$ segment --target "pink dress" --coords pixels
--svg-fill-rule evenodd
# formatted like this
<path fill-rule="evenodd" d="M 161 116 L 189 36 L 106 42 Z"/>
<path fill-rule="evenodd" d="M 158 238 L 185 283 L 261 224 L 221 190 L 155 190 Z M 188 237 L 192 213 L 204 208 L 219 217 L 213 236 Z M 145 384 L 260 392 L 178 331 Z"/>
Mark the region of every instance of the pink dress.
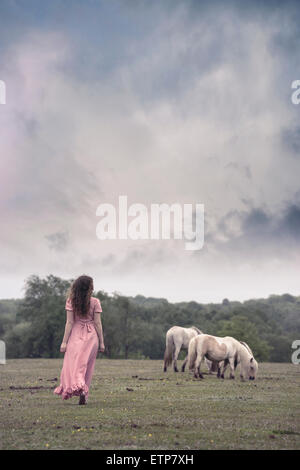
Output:
<path fill-rule="evenodd" d="M 91 297 L 88 315 L 84 318 L 74 317 L 74 321 L 67 345 L 66 351 L 64 356 L 64 360 L 60 378 L 60 385 L 54 390 L 54 394 L 61 395 L 64 400 L 83 393 L 87 398 L 93 373 L 99 345 L 98 336 L 94 324 L 94 313 L 102 311 L 100 302 L 97 298 Z M 66 310 L 72 310 L 72 306 L 69 298 L 66 302 Z"/>

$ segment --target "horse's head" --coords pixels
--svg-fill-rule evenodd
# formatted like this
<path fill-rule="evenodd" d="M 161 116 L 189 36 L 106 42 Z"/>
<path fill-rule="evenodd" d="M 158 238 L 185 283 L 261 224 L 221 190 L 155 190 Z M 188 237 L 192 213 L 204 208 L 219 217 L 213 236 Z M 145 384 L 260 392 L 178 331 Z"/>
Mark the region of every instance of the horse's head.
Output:
<path fill-rule="evenodd" d="M 250 355 L 248 348 L 246 348 L 243 344 L 239 349 L 239 354 L 241 365 L 241 371 L 240 375 L 242 380 L 255 380 L 257 374 L 258 366 L 257 362 L 254 358 L 252 352 Z"/>
<path fill-rule="evenodd" d="M 255 380 L 258 368 L 258 364 L 256 360 L 255 360 L 253 356 L 251 356 L 246 366 L 244 371 L 244 375 L 245 379 L 254 380 Z"/>

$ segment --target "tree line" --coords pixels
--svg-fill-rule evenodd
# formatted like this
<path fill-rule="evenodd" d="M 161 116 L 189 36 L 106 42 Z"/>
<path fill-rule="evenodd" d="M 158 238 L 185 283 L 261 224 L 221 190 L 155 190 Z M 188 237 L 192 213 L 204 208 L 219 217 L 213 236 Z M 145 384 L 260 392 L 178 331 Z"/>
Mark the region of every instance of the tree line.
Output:
<path fill-rule="evenodd" d="M 196 326 L 205 333 L 220 336 L 231 336 L 248 343 L 258 361 L 290 362 L 292 353 L 291 344 L 296 339 L 300 339 L 300 298 L 289 294 L 273 295 L 266 299 L 254 299 L 243 302 L 231 301 L 225 298 L 222 303 L 201 304 L 195 301 L 172 303 L 160 298 L 147 298 L 141 295 L 128 297 L 115 293 L 110 295 L 102 290 L 92 294 L 100 300 L 103 309 L 102 318 L 106 350 L 105 355 L 109 358 L 137 358 L 162 359 L 164 354 L 166 331 L 172 326 Z M 0 300 L 0 338 L 6 342 L 7 358 L 52 358 L 61 357 L 59 350 L 63 335 L 66 315 L 65 310 L 66 294 L 72 280 L 65 280 L 53 275 L 43 278 L 33 275 L 25 281 L 25 295 L 23 299 Z"/>

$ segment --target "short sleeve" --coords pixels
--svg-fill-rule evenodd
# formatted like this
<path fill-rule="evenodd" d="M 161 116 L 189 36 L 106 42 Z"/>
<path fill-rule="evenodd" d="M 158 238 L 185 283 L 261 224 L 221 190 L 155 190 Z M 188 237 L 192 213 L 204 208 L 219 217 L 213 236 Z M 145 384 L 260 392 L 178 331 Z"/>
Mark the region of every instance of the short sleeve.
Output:
<path fill-rule="evenodd" d="M 65 309 L 70 311 L 74 311 L 73 310 L 72 304 L 70 299 L 68 298 L 66 302 L 66 304 Z"/>
<path fill-rule="evenodd" d="M 96 314 L 97 312 L 100 313 L 102 312 L 102 308 L 100 302 L 98 298 L 95 298 L 95 302 L 94 311 Z"/>

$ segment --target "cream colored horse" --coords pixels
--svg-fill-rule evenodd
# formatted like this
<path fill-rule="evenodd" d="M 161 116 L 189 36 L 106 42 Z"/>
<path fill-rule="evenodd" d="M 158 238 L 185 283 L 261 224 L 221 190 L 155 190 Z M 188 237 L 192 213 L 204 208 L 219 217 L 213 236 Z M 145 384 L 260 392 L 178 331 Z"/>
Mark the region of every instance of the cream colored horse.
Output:
<path fill-rule="evenodd" d="M 219 364 L 218 372 L 217 376 L 223 378 L 224 380 L 224 374 L 229 363 L 229 361 L 227 358 L 226 360 Z M 253 358 L 254 356 L 252 350 L 246 342 L 240 341 L 240 344 L 246 348 L 246 349 Z M 234 364 L 234 368 L 235 370 L 237 366 L 240 362 L 240 359 L 238 355 L 235 359 Z"/>
<path fill-rule="evenodd" d="M 174 372 L 178 372 L 177 365 L 177 360 L 179 353 L 181 349 L 188 349 L 189 344 L 192 338 L 193 338 L 203 333 L 199 329 L 194 326 L 187 328 L 182 327 L 178 326 L 174 326 L 168 330 L 166 334 L 166 347 L 164 357 L 164 372 L 166 372 L 168 366 L 172 364 L 172 359 L 173 361 Z M 182 372 L 184 372 L 188 357 L 187 355 L 182 366 Z"/>
<path fill-rule="evenodd" d="M 227 359 L 223 361 L 219 362 L 215 361 L 210 361 L 207 359 L 205 359 L 206 364 L 208 368 L 210 374 L 212 374 L 212 372 L 217 372 L 217 377 L 220 378 L 220 377 L 224 379 L 224 374 L 229 363 L 229 360 Z M 249 346 L 246 342 L 240 341 L 240 342 L 249 352 L 253 357 L 253 352 Z M 235 370 L 240 361 L 236 358 L 235 357 L 234 368 Z"/>
<path fill-rule="evenodd" d="M 205 357 L 214 363 L 224 361 L 223 372 L 224 377 L 224 372 L 229 362 L 230 368 L 230 378 L 234 380 L 234 371 L 237 364 L 240 363 L 241 367 L 240 376 L 242 380 L 248 379 L 250 380 L 254 380 L 256 376 L 258 365 L 254 358 L 250 348 L 234 338 L 228 336 L 223 338 L 204 334 L 194 337 L 190 342 L 188 350 L 188 365 L 189 369 L 194 369 L 194 374 L 195 378 L 204 378 L 200 371 L 201 363 Z"/>

